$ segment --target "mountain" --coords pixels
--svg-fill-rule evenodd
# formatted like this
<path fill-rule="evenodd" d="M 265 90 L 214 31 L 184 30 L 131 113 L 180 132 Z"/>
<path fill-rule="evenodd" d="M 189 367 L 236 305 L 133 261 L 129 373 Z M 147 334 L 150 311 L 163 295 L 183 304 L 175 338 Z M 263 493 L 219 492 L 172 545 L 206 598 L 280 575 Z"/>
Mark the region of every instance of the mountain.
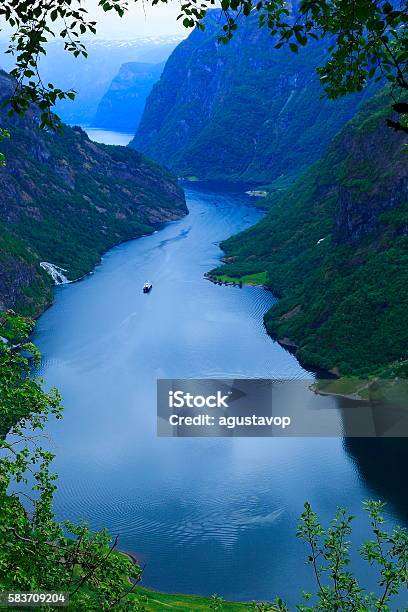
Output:
<path fill-rule="evenodd" d="M 122 65 L 118 73 L 113 80 L 109 88 L 98 105 L 97 112 L 91 124 L 95 127 L 131 133 L 135 133 L 144 110 L 145 102 L 153 86 L 159 79 L 165 63 L 155 64 L 130 62 Z"/>
<path fill-rule="evenodd" d="M 251 273 L 267 272 L 267 286 L 282 299 L 264 316 L 269 333 L 291 349 L 304 363 L 346 374 L 364 375 L 385 370 L 394 376 L 403 370 L 408 375 L 408 197 L 407 136 L 393 131 L 385 125 L 390 102 L 387 92 L 381 92 L 366 104 L 333 141 L 324 156 L 317 162 L 273 205 L 264 219 L 254 227 L 222 243 L 229 264 L 213 271 L 212 275 L 226 274 L 236 277 Z"/>
<path fill-rule="evenodd" d="M 131 40 L 105 40 L 94 38 L 84 40 L 89 54 L 87 58 L 81 57 L 75 58 L 64 50 L 62 42 L 49 42 L 47 55 L 41 59 L 40 67 L 43 80 L 57 85 L 64 89 L 74 89 L 77 93 L 75 101 L 66 100 L 58 103 L 56 107 L 57 112 L 64 122 L 71 124 L 89 125 L 93 120 L 100 101 L 108 89 L 112 81 L 117 74 L 122 64 L 129 62 L 161 63 L 165 61 L 181 39 L 177 36 L 164 36 L 160 37 L 142 37 Z M 13 67 L 13 57 L 3 54 L 1 68 L 7 71 Z M 7 43 L 3 42 L 0 46 L 0 51 L 4 51 Z"/>
<path fill-rule="evenodd" d="M 210 180 L 237 181 L 261 184 L 271 183 L 278 178 L 296 175 L 322 154 L 333 136 L 355 113 L 364 96 L 356 95 L 333 101 L 322 99 L 322 89 L 314 69 L 325 59 L 327 41 L 318 41 L 308 45 L 296 54 L 286 48 L 274 49 L 274 41 L 266 27 L 260 29 L 256 17 L 242 18 L 231 42 L 226 45 L 217 42 L 221 27 L 219 10 L 209 11 L 205 24 L 205 31 L 194 30 L 187 39 L 181 42 L 168 59 L 159 82 L 153 87 L 137 132 L 131 145 L 181 176 Z"/>
<path fill-rule="evenodd" d="M 179 218 L 187 213 L 184 195 L 172 176 L 137 152 L 124 147 L 102 145 L 92 142 L 80 128 L 64 127 L 62 132 L 40 131 L 38 113 L 32 109 L 25 116 L 8 118 L 4 109 L 1 114 L 1 126 L 9 129 L 11 137 L 0 145 L 6 156 L 6 166 L 0 169 L 0 188 L 2 195 L 0 203 L 0 309 L 13 308 L 30 315 L 37 315 L 51 300 L 51 278 L 39 264 L 45 262 L 58 266 L 68 279 L 75 279 L 89 272 L 99 260 L 102 253 L 117 243 L 151 232 L 158 223 Z M 14 85 L 9 75 L 0 72 L 0 102 L 11 94 Z"/>

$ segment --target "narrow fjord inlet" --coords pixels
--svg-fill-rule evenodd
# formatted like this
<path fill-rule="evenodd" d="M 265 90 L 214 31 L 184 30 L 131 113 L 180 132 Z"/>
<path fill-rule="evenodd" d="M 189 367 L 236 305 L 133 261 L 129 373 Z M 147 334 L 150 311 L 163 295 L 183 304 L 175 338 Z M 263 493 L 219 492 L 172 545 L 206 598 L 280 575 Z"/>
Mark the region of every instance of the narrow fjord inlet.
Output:
<path fill-rule="evenodd" d="M 293 357 L 266 334 L 261 317 L 276 299 L 261 287 L 225 288 L 208 282 L 203 274 L 218 264 L 221 254 L 217 242 L 255 223 L 261 216 L 245 195 L 188 188 L 186 194 L 190 215 L 166 225 L 153 235 L 120 245 L 106 254 L 94 274 L 77 283 L 56 288 L 55 304 L 39 318 L 34 339 L 43 353 L 42 376 L 62 391 L 65 407 L 65 420 L 52 423 L 49 429 L 60 483 L 54 506 L 58 516 L 89 521 L 93 527 L 107 527 L 114 534 L 120 534 L 120 549 L 131 552 L 145 565 L 143 584 L 164 591 L 211 595 L 215 591 L 233 600 L 270 599 L 280 592 L 288 594 L 289 603 L 295 602 L 299 591 L 312 585 L 308 569 L 301 560 L 304 546 L 293 537 L 303 500 L 309 499 L 326 522 L 333 514 L 333 498 L 358 516 L 363 498 L 378 496 L 376 472 L 383 460 L 376 450 L 377 440 L 367 440 L 362 452 L 373 468 L 363 475 L 359 472 L 358 441 L 356 454 L 339 439 L 265 439 L 259 438 L 167 439 L 155 437 L 156 378 L 266 377 L 292 379 L 313 378 Z M 387 485 L 380 494 L 390 501 L 388 515 L 394 523 L 405 519 L 403 512 L 405 497 L 390 464 Z M 153 284 L 153 290 L 145 296 L 141 289 L 147 277 Z M 357 521 L 361 533 L 365 533 L 364 524 Z M 364 573 L 356 555 L 357 570 Z"/>
<path fill-rule="evenodd" d="M 408 0 L 260 0 L 205 0 L 188 2 L 120 0 L 4 0 L 0 10 L 0 608 L 76 612 L 408 612 L 408 493 L 404 478 L 408 461 Z"/>

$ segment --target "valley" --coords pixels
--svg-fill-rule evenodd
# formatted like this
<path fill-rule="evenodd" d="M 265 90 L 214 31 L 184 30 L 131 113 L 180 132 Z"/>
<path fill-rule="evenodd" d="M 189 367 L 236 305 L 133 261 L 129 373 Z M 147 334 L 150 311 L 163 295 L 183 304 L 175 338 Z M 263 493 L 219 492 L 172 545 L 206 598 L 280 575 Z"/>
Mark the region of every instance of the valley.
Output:
<path fill-rule="evenodd" d="M 43 356 L 39 373 L 64 394 L 65 413 L 63 421 L 53 420 L 48 427 L 59 483 L 54 503 L 57 518 L 86 519 L 95 529 L 105 526 L 113 533 L 120 533 L 120 549 L 132 553 L 145 566 L 142 585 L 163 592 L 210 596 L 216 592 L 233 601 L 269 600 L 282 593 L 293 607 L 302 588 L 311 588 L 313 578 L 303 560 L 304 547 L 294 536 L 304 498 L 310 500 L 324 521 L 330 520 L 334 499 L 357 516 L 355 528 L 361 538 L 369 533 L 360 513 L 362 499 L 380 494 L 390 502 L 386 515 L 391 524 L 406 522 L 406 495 L 398 477 L 401 457 L 393 452 L 399 440 L 388 440 L 387 479 L 377 482 L 383 460 L 380 451 L 382 439 L 354 440 L 352 453 L 341 438 L 238 438 L 233 435 L 222 438 L 161 438 L 156 435 L 156 378 L 268 378 L 294 381 L 287 402 L 310 404 L 312 410 L 328 409 L 341 424 L 351 406 L 339 398 L 317 397 L 309 388 L 315 374 L 301 367 L 295 357 L 271 340 L 263 325 L 263 315 L 276 301 L 272 293 L 260 287 L 222 287 L 206 281 L 203 272 L 216 266 L 222 253 L 216 243 L 258 222 L 263 215 L 251 205 L 251 199 L 243 194 L 188 187 L 185 194 L 190 215 L 166 225 L 158 232 L 118 246 L 106 253 L 96 271 L 79 283 L 56 287 L 54 304 L 38 319 L 34 339 Z M 353 569 L 368 582 L 369 574 L 364 563 L 353 550 Z M 358 465 L 369 457 L 372 469 L 363 479 Z M 142 286 L 147 277 L 153 284 L 152 292 L 143 295 Z"/>
<path fill-rule="evenodd" d="M 351 95 L 335 100 L 324 99 L 315 67 L 322 62 L 327 52 L 327 42 L 309 43 L 298 55 L 286 47 L 271 53 L 271 36 L 266 28 L 259 29 L 256 16 L 241 19 L 238 30 L 228 45 L 218 43 L 222 19 L 218 10 L 208 12 L 205 31 L 196 30 L 177 46 L 167 61 L 160 79 L 153 87 L 134 139 L 130 145 L 168 168 L 178 176 L 195 178 L 200 180 L 275 186 L 288 185 L 308 166 L 319 158 L 331 140 L 347 120 L 351 119 L 362 103 L 379 86 L 373 83 L 361 94 Z"/>
<path fill-rule="evenodd" d="M 310 15 L 324 14 L 313 37 L 298 24 L 304 2 L 269 3 L 264 27 L 258 27 L 258 7 L 243 6 L 228 42 L 228 10 L 210 8 L 199 27 L 192 28 L 197 10 L 184 5 L 183 34 L 133 36 L 144 24 L 123 22 L 128 38 L 104 40 L 91 26 L 88 59 L 62 33 L 46 44 L 49 54 L 27 65 L 23 79 L 37 78 L 33 67 L 43 69 L 44 78 L 79 91 L 70 102 L 47 85 L 63 122 L 61 130 L 40 129 L 40 111 L 29 97 L 26 113 L 9 114 L 0 108 L 0 554 L 0 590 L 63 590 L 73 595 L 69 610 L 139 610 L 285 611 L 297 609 L 342 610 L 348 597 L 354 610 L 401 610 L 406 603 L 406 559 L 388 566 L 383 550 L 402 560 L 408 543 L 408 495 L 402 479 L 407 458 L 406 427 L 408 360 L 408 110 L 404 71 L 393 72 L 401 50 L 396 43 L 404 28 L 393 29 L 391 47 L 364 60 L 364 52 L 384 43 L 383 24 L 406 19 L 387 3 L 369 7 L 344 3 L 317 3 Z M 344 52 L 343 28 L 348 19 L 368 28 L 375 40 L 352 35 Z M 270 384 L 271 395 L 253 397 L 237 384 L 241 379 Z M 17 83 L 0 70 L 0 103 L 12 96 Z M 113 12 L 119 20 L 123 9 L 115 2 L 101 1 L 91 11 Z M 268 27 L 274 10 L 290 22 Z M 234 401 L 251 398 L 243 417 Z M 215 381 L 207 395 L 193 383 Z M 295 23 L 289 44 L 276 41 Z M 334 585 L 325 591 L 317 565 L 327 565 L 323 581 Z M 326 82 L 335 83 L 332 95 L 321 95 Z M 382 513 L 394 540 L 382 534 Z M 263 605 L 279 596 L 288 604 Z M 6 68 L 19 57 L 9 55 L 2 64 Z M 59 5 L 48 21 L 59 23 Z M 74 13 L 74 37 L 82 18 Z M 167 32 L 164 12 L 158 30 Z"/>
<path fill-rule="evenodd" d="M 3 111 L 2 126 L 10 129 L 12 136 L 1 144 L 8 163 L 0 174 L 2 197 L 0 205 L 0 225 L 2 229 L 0 237 L 0 309 L 13 308 L 24 314 L 37 316 L 52 300 L 52 279 L 39 264 L 44 261 L 62 268 L 69 280 L 77 279 L 92 271 L 103 253 L 114 244 L 153 232 L 159 223 L 181 217 L 187 213 L 183 192 L 171 175 L 139 154 L 124 148 L 93 143 L 82 129 L 65 126 L 57 133 L 41 131 L 38 126 L 38 114 L 31 109 L 25 117 L 8 119 Z M 13 81 L 4 73 L 0 73 L 0 99 L 4 100 L 13 88 Z"/>
<path fill-rule="evenodd" d="M 236 280 L 249 274 L 266 274 L 265 285 L 282 298 L 265 316 L 265 324 L 271 335 L 291 347 L 303 363 L 334 372 L 364 378 L 374 374 L 387 378 L 407 375 L 408 359 L 406 348 L 408 344 L 407 297 L 405 288 L 408 281 L 407 201 L 408 171 L 406 161 L 407 136 L 385 129 L 385 119 L 390 103 L 385 91 L 372 98 L 335 138 L 322 158 L 316 163 L 279 199 L 275 198 L 265 219 L 249 230 L 222 243 L 228 263 L 210 272 L 216 277 L 227 275 Z"/>

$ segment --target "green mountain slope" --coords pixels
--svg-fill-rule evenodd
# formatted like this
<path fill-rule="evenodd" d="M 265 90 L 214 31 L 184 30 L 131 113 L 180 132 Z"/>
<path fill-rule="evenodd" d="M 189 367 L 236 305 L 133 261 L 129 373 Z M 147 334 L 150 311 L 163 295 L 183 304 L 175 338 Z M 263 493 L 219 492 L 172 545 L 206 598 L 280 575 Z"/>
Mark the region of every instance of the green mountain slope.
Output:
<path fill-rule="evenodd" d="M 343 128 L 321 160 L 314 164 L 273 207 L 259 224 L 221 244 L 231 263 L 214 272 L 235 276 L 264 271 L 268 274 L 267 286 L 283 299 L 266 314 L 265 323 L 268 331 L 293 350 L 304 363 L 327 369 L 335 368 L 342 373 L 363 375 L 392 366 L 389 373 L 404 369 L 408 343 L 408 176 L 407 137 L 389 130 L 384 124 L 390 102 L 384 92 L 371 100 L 357 116 Z"/>
<path fill-rule="evenodd" d="M 353 116 L 363 96 L 350 96 L 334 102 L 322 99 L 322 89 L 315 72 L 325 55 L 327 42 L 315 42 L 302 49 L 297 56 L 286 48 L 274 49 L 274 41 L 266 28 L 260 30 L 256 18 L 243 18 L 230 44 L 224 45 L 217 43 L 221 28 L 219 11 L 209 11 L 204 32 L 196 30 L 176 48 L 168 60 L 159 82 L 153 87 L 137 132 L 131 145 L 182 176 L 193 176 L 206 180 L 238 181 L 262 184 L 270 183 L 278 178 L 297 175 L 322 154 L 333 136 Z"/>
<path fill-rule="evenodd" d="M 159 79 L 165 63 L 153 64 L 134 62 L 130 62 L 122 65 L 118 73 L 113 80 L 108 90 L 100 101 L 97 111 L 92 123 L 96 127 L 133 133 L 136 131 L 143 113 L 146 99 L 155 84 Z"/>
<path fill-rule="evenodd" d="M 51 299 L 51 282 L 49 276 L 39 265 L 42 260 L 62 267 L 68 279 L 75 279 L 90 271 L 99 260 L 101 254 L 118 242 L 151 232 L 157 223 L 178 218 L 187 213 L 184 195 L 173 177 L 137 152 L 126 148 L 94 144 L 81 129 L 64 126 L 62 133 L 45 132 L 38 129 L 38 114 L 32 110 L 23 118 L 7 118 L 4 110 L 1 117 L 1 126 L 9 128 L 12 137 L 0 146 L 7 157 L 7 165 L 0 170 L 0 309 L 12 307 L 29 314 L 37 314 Z M 6 73 L 0 73 L 0 100 L 7 98 L 14 84 Z"/>

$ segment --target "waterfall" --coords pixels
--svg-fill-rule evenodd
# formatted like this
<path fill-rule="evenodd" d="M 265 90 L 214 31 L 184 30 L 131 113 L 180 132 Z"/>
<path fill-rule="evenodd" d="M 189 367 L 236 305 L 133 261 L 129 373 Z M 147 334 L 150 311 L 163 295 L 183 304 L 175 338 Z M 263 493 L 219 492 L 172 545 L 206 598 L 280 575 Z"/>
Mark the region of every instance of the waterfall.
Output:
<path fill-rule="evenodd" d="M 63 274 L 66 270 L 54 264 L 47 262 L 40 262 L 40 266 L 48 273 L 50 274 L 55 284 L 57 285 L 70 283 L 69 279 Z"/>

